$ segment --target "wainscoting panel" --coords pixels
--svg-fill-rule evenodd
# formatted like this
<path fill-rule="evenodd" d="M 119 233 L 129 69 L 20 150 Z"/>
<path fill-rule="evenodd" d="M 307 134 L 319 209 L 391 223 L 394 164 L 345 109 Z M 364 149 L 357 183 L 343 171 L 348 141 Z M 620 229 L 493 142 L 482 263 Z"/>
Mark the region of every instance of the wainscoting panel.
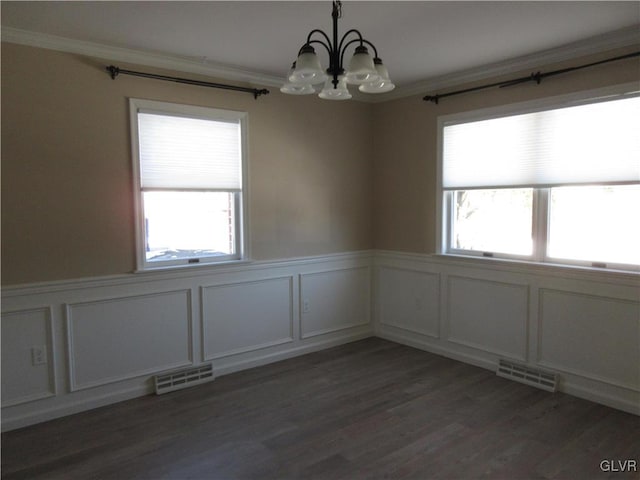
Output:
<path fill-rule="evenodd" d="M 378 298 L 379 320 L 380 324 L 435 338 L 439 338 L 440 298 L 440 275 L 436 273 L 422 272 L 414 270 L 391 268 L 379 268 L 378 273 Z"/>
<path fill-rule="evenodd" d="M 49 307 L 3 313 L 1 321 L 2 331 L 2 407 L 16 405 L 48 397 L 55 395 L 54 359 L 51 320 L 51 311 Z M 42 354 L 42 364 L 34 357 L 35 350 Z"/>
<path fill-rule="evenodd" d="M 293 276 L 258 281 L 202 287 L 201 292 L 202 307 L 203 345 L 204 359 L 208 360 L 292 342 L 293 338 Z"/>
<path fill-rule="evenodd" d="M 9 430 L 152 393 L 152 375 L 176 368 L 211 361 L 216 377 L 371 336 L 373 332 L 370 316 L 370 267 L 374 253 L 366 251 L 269 261 L 256 261 L 225 265 L 175 269 L 2 288 L 2 431 Z M 311 309 L 305 324 L 300 321 L 300 286 L 310 300 Z M 48 363 L 32 367 L 31 348 L 45 346 Z M 305 327 L 306 339 L 300 335 L 301 324 Z"/>
<path fill-rule="evenodd" d="M 559 390 L 640 415 L 640 278 L 637 274 L 521 264 L 480 259 L 475 260 L 398 252 L 370 251 L 114 276 L 2 288 L 2 430 L 9 430 L 153 392 L 151 375 L 180 366 L 211 361 L 218 376 L 375 335 L 494 370 L 501 355 L 556 372 L 560 377 Z M 47 364 L 33 365 L 31 349 L 45 345 Z M 373 271 L 376 282 L 372 292 Z"/>
<path fill-rule="evenodd" d="M 71 304 L 67 305 L 68 352 L 71 390 L 75 391 L 191 364 L 192 360 L 191 343 L 191 325 L 190 290 L 176 291 Z"/>
<path fill-rule="evenodd" d="M 504 357 L 557 373 L 561 391 L 640 415 L 640 277 L 633 273 L 597 270 L 445 256 L 378 251 L 374 261 L 378 280 L 376 285 L 375 330 L 378 336 L 492 370 L 496 370 L 498 358 Z M 438 305 L 430 306 L 438 315 L 440 339 L 411 328 L 416 303 L 415 294 L 422 277 L 420 273 L 431 279 L 438 274 L 441 278 Z"/>
<path fill-rule="evenodd" d="M 370 288 L 371 278 L 369 266 L 301 274 L 300 279 L 300 303 L 301 321 L 300 330 L 302 339 L 369 324 L 370 320 Z"/>
<path fill-rule="evenodd" d="M 448 276 L 447 308 L 449 313 L 448 322 L 449 333 L 447 339 L 451 342 L 475 348 L 498 355 L 526 361 L 528 302 L 528 286 L 454 276 Z"/>
<path fill-rule="evenodd" d="M 540 323 L 538 357 L 538 363 L 543 366 L 579 375 L 637 391 L 640 391 L 640 302 L 600 296 L 546 289 L 540 291 Z"/>

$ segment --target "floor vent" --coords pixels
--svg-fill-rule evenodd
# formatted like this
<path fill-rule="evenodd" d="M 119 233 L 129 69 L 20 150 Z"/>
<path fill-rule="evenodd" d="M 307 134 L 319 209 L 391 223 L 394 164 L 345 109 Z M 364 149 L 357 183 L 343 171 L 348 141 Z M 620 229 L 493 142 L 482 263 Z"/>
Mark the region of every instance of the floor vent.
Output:
<path fill-rule="evenodd" d="M 541 371 L 527 366 L 521 365 L 500 359 L 497 371 L 498 376 L 513 380 L 518 382 L 537 387 L 550 392 L 555 392 L 557 385 L 557 375 L 552 373 Z"/>
<path fill-rule="evenodd" d="M 154 376 L 156 393 L 158 395 L 204 383 L 214 379 L 212 364 L 207 364 L 188 368 Z"/>

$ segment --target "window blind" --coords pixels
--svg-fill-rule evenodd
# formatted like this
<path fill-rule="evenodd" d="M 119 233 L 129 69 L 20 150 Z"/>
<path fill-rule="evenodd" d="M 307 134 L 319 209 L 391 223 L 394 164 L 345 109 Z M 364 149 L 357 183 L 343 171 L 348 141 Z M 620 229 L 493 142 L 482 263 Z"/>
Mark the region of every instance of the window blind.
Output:
<path fill-rule="evenodd" d="M 241 190 L 241 140 L 240 123 L 236 121 L 223 121 L 167 115 L 143 112 L 138 112 L 139 145 L 140 153 L 140 179 L 142 188 Z"/>
<path fill-rule="evenodd" d="M 445 126 L 443 130 L 443 189 L 458 189 L 517 187 L 537 187 L 599 183 L 627 183 L 640 181 L 640 96 L 610 101 Z"/>

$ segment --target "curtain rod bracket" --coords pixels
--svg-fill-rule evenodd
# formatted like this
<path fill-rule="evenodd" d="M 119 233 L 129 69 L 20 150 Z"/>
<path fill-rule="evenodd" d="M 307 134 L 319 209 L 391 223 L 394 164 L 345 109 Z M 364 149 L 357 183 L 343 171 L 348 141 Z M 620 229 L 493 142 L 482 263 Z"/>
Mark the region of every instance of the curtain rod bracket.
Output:
<path fill-rule="evenodd" d="M 107 70 L 110 74 L 111 78 L 115 80 L 119 73 L 119 68 L 115 66 L 111 65 L 111 66 L 106 67 Z"/>
<path fill-rule="evenodd" d="M 541 82 L 543 77 L 542 78 L 542 74 L 539 70 L 538 72 L 534 73 L 531 74 L 531 77 L 533 81 L 535 81 L 538 86 Z"/>

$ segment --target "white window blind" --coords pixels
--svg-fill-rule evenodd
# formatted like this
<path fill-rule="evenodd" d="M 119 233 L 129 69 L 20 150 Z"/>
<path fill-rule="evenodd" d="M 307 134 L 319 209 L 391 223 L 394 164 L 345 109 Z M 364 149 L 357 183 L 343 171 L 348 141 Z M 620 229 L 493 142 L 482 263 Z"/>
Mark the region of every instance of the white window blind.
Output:
<path fill-rule="evenodd" d="M 139 111 L 138 118 L 140 161 L 140 180 L 142 188 L 198 189 L 236 191 L 240 190 L 242 185 L 241 134 L 239 121 L 224 121 L 176 116 Z"/>
<path fill-rule="evenodd" d="M 543 187 L 597 183 L 627 183 L 640 181 L 640 96 L 616 100 L 459 124 L 445 125 L 443 132 L 443 186 L 444 190 L 511 187 Z"/>

